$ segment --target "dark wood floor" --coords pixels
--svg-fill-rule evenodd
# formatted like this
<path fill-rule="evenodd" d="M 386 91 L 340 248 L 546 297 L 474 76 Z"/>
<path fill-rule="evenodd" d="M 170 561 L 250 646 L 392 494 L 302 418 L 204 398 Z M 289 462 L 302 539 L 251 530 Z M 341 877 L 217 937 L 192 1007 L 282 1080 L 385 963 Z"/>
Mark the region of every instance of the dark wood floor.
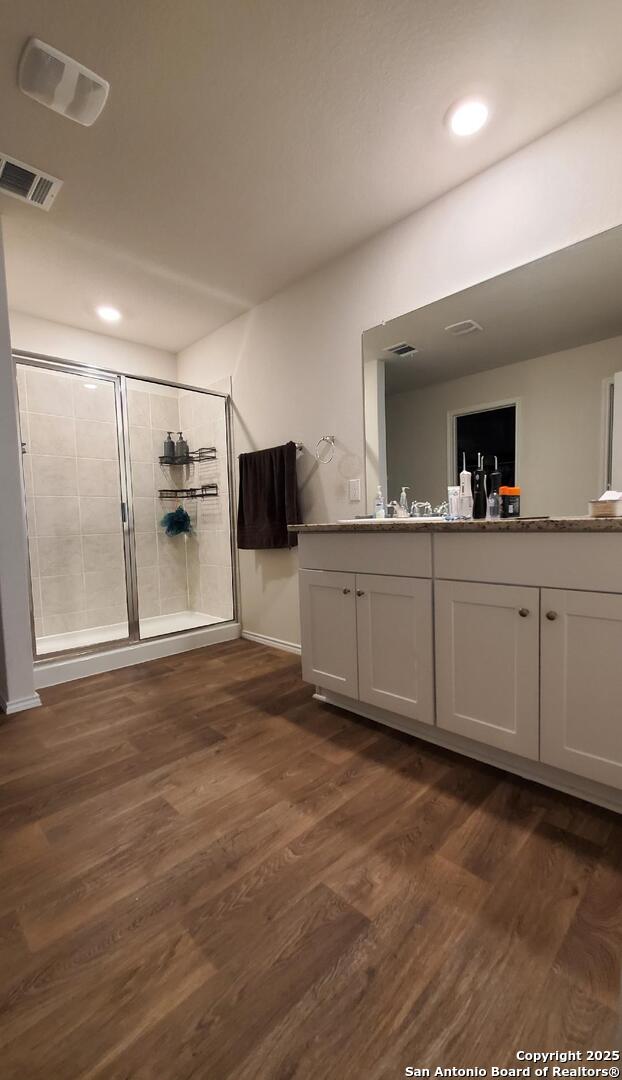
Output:
<path fill-rule="evenodd" d="M 76 1080 L 82 1078 L 173 1080 L 398 1078 L 408 1066 L 513 1064 L 516 1048 L 585 1048 L 611 1045 L 617 1010 L 622 928 L 622 825 L 619 817 L 317 704 L 300 678 L 298 658 L 244 642 L 235 642 L 43 691 L 44 708 L 17 716 L 0 726 L 0 1075 L 3 1080 Z"/>

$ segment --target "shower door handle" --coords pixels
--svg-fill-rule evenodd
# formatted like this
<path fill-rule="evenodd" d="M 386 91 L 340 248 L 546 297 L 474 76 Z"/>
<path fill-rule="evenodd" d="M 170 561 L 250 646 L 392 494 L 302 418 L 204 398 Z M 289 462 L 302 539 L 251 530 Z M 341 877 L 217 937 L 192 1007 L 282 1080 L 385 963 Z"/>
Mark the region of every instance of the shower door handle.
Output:
<path fill-rule="evenodd" d="M 128 519 L 127 510 L 127 506 L 126 502 L 122 501 L 121 504 L 121 511 L 122 525 L 127 526 Z"/>

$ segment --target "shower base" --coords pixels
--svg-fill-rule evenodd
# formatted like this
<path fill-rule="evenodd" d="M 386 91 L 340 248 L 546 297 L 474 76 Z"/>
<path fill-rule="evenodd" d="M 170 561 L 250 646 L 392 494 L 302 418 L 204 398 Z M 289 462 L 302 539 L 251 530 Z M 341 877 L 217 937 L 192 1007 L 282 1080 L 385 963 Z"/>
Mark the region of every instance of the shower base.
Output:
<path fill-rule="evenodd" d="M 37 639 L 37 655 L 41 657 L 60 652 L 77 649 L 87 649 L 93 646 L 128 639 L 128 622 L 122 623 L 46 636 Z M 172 633 L 209 626 L 226 621 L 222 618 L 195 611 L 187 610 L 169 614 L 140 619 L 140 639 L 144 640 Z"/>

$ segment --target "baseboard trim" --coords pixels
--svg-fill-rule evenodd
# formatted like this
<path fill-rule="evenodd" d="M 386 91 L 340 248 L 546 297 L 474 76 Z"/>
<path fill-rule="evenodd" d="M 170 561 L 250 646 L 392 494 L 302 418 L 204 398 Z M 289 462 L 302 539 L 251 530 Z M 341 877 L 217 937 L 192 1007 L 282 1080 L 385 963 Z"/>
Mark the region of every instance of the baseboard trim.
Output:
<path fill-rule="evenodd" d="M 301 651 L 301 645 L 273 637 L 244 630 L 240 633 L 242 638 L 270 647 L 276 648 L 284 651 L 300 655 Z"/>
<path fill-rule="evenodd" d="M 39 689 L 130 666 L 239 638 L 241 629 L 240 624 L 235 622 L 222 625 L 214 625 L 173 635 L 106 650 L 102 652 L 38 662 L 34 670 L 35 686 Z"/>
<path fill-rule="evenodd" d="M 622 793 L 597 782 L 570 774 L 540 762 L 526 760 L 504 751 L 482 745 L 464 737 L 415 720 L 408 720 L 374 706 L 316 687 L 314 698 L 323 703 L 333 705 L 431 743 L 565 793 L 622 814 Z"/>
<path fill-rule="evenodd" d="M 35 692 L 34 694 L 23 698 L 7 700 L 0 694 L 0 711 L 7 715 L 12 715 L 16 713 L 34 708 L 40 707 L 42 704 L 39 694 Z"/>

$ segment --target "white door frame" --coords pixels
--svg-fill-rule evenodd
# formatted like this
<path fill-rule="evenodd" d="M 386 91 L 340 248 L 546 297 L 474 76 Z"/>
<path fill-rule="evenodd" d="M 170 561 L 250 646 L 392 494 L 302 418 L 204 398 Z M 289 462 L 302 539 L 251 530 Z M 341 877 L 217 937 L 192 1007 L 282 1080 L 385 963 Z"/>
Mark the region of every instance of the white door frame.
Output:
<path fill-rule="evenodd" d="M 614 385 L 614 392 L 613 413 L 611 423 L 612 427 L 611 440 L 611 482 L 614 490 L 622 490 L 622 372 L 616 372 L 613 377 Z"/>

